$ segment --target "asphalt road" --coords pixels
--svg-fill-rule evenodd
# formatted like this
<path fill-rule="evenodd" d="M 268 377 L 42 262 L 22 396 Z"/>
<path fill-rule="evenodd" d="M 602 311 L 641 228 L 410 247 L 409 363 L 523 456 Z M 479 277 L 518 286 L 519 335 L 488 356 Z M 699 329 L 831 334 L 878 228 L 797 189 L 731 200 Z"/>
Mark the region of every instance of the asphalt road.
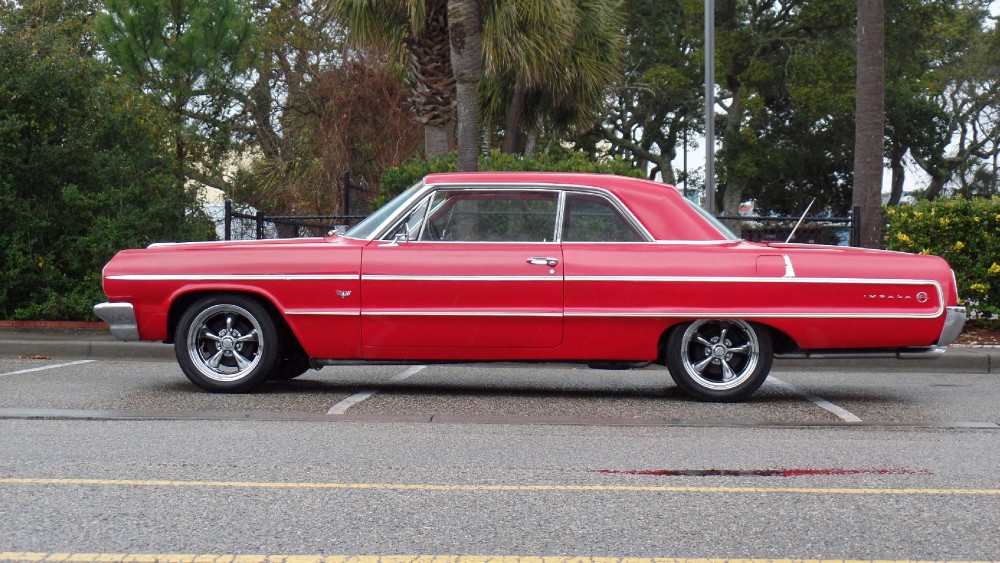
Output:
<path fill-rule="evenodd" d="M 457 563 L 521 563 L 557 563 L 569 558 L 856 559 L 865 560 L 1000 560 L 1000 376 L 988 373 L 909 370 L 906 363 L 883 370 L 803 369 L 800 363 L 785 363 L 750 401 L 733 405 L 701 404 L 680 396 L 664 370 L 598 371 L 568 366 L 380 366 L 324 368 L 291 382 L 269 383 L 258 394 L 210 395 L 190 385 L 173 362 L 144 360 L 0 359 L 0 561 L 74 560 L 85 561 L 308 561 L 330 556 L 382 556 L 383 562 Z"/>

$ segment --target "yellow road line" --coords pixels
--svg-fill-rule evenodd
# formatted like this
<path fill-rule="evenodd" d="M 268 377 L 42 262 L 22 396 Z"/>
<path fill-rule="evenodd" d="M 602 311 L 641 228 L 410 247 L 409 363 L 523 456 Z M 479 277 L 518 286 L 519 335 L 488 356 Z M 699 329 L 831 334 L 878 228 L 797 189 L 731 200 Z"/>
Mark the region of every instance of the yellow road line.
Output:
<path fill-rule="evenodd" d="M 4 478 L 0 478 L 0 485 L 105 486 L 166 487 L 204 487 L 227 488 L 361 490 L 483 492 L 657 492 L 680 493 L 720 493 L 724 494 L 749 493 L 832 494 L 857 495 L 929 495 L 1000 496 L 1000 489 L 887 488 L 815 488 L 781 487 L 641 486 L 611 485 L 480 485 L 440 484 L 371 483 L 280 482 L 202 481 L 90 479 Z"/>
<path fill-rule="evenodd" d="M 0 562 L 140 563 L 865 563 L 933 563 L 929 561 L 897 560 L 849 560 L 833 559 L 829 560 L 813 559 L 747 559 L 717 558 L 707 559 L 657 558 L 577 557 L 555 556 L 466 556 L 444 555 L 382 556 L 368 556 L 280 555 L 246 554 L 242 555 L 198 554 L 52 553 L 38 552 L 0 552 Z M 991 563 L 986 561 L 953 561 L 949 563 Z"/>

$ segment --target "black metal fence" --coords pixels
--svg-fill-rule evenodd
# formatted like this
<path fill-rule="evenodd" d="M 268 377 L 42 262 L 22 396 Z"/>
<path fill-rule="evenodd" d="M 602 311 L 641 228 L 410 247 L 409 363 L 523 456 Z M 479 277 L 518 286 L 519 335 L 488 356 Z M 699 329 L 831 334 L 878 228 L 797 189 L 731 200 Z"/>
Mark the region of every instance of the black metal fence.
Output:
<path fill-rule="evenodd" d="M 227 199 L 224 208 L 224 240 L 242 240 L 325 236 L 334 229 L 352 226 L 368 215 L 356 212 L 360 203 L 356 194 L 361 192 L 361 188 L 352 182 L 348 173 L 344 175 L 343 198 L 344 209 L 349 210 L 348 214 L 303 216 L 275 215 L 236 209 L 232 201 Z"/>
<path fill-rule="evenodd" d="M 739 216 L 719 216 L 720 220 L 738 229 L 740 235 L 743 239 L 756 242 L 784 242 L 792 235 L 789 242 L 846 246 L 856 246 L 860 236 L 860 222 L 855 220 L 860 216 L 860 209 L 855 206 L 850 217 L 813 217 L 769 216 L 761 217 Z"/>
<path fill-rule="evenodd" d="M 352 197 L 352 192 L 357 193 L 362 190 L 351 182 L 349 175 L 345 173 L 343 189 L 344 208 L 356 212 L 352 214 L 303 216 L 269 215 L 259 211 L 252 213 L 235 209 L 230 199 L 225 201 L 224 228 L 224 240 L 238 240 L 322 236 L 337 228 L 352 226 L 364 218 L 365 214 L 357 213 L 360 207 L 357 196 Z M 849 246 L 856 246 L 860 236 L 859 208 L 854 206 L 851 216 L 845 217 L 737 216 L 718 216 L 720 220 L 734 228 L 743 239 L 755 242 L 784 242 L 793 234 L 789 242 Z"/>

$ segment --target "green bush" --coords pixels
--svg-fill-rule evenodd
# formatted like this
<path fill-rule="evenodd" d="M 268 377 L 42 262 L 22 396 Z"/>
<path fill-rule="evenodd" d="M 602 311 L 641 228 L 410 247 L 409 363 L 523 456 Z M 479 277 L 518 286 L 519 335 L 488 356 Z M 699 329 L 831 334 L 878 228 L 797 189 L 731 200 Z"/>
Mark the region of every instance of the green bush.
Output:
<path fill-rule="evenodd" d="M 887 209 L 887 249 L 937 255 L 947 260 L 956 273 L 960 299 L 980 316 L 992 317 L 1000 314 L 1000 238 L 996 237 L 1000 229 L 1000 198 L 922 201 L 914 205 Z"/>
<path fill-rule="evenodd" d="M 116 251 L 160 241 L 202 239 L 214 236 L 212 226 L 192 213 L 194 196 L 181 188 L 175 174 L 166 129 L 158 110 L 146 97 L 113 77 L 111 70 L 96 60 L 83 58 L 69 50 L 47 52 L 4 33 L 0 25 L 0 319 L 63 320 L 96 320 L 91 307 L 104 298 L 101 288 L 101 269 Z"/>
<path fill-rule="evenodd" d="M 583 151 L 571 152 L 565 151 L 550 153 L 542 153 L 526 156 L 500 153 L 499 151 L 492 151 L 479 158 L 479 171 L 546 171 L 600 173 L 639 177 L 644 177 L 643 171 L 635 168 L 627 161 L 619 159 L 607 159 L 595 161 Z M 379 207 L 430 173 L 448 172 L 457 170 L 455 153 L 444 156 L 427 159 L 415 158 L 384 172 L 381 178 L 382 191 L 374 206 Z"/>

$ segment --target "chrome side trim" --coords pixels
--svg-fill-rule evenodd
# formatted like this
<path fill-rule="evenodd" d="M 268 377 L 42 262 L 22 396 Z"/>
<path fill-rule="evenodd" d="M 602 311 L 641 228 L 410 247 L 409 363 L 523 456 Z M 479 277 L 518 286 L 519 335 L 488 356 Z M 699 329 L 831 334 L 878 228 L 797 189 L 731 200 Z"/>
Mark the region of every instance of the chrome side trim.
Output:
<path fill-rule="evenodd" d="M 941 347 L 932 346 L 930 347 L 896 348 L 890 349 L 844 349 L 809 351 L 804 351 L 782 354 L 775 354 L 775 359 L 842 359 L 861 358 L 868 359 L 875 358 L 898 359 L 902 360 L 911 359 L 938 359 L 946 350 Z"/>
<path fill-rule="evenodd" d="M 804 278 L 800 277 L 790 278 L 758 277 L 732 277 L 718 276 L 714 277 L 702 276 L 565 276 L 566 281 L 630 282 L 686 282 L 709 283 L 727 282 L 746 283 L 819 283 L 863 284 L 874 283 L 909 285 L 933 285 L 942 293 L 940 282 L 930 280 L 867 278 Z"/>
<path fill-rule="evenodd" d="M 360 309 L 353 309 L 349 310 L 285 310 L 284 314 L 288 315 L 311 316 L 359 316 L 361 313 Z"/>
<path fill-rule="evenodd" d="M 611 318 L 615 317 L 630 318 L 692 318 L 737 319 L 761 319 L 766 318 L 775 319 L 779 318 L 810 319 L 911 319 L 936 318 L 940 316 L 940 312 L 923 314 L 915 313 L 865 313 L 861 312 L 829 313 L 771 313 L 746 311 L 730 313 L 721 313 L 717 311 L 693 311 L 651 312 L 567 312 L 563 315 L 568 318 Z"/>
<path fill-rule="evenodd" d="M 563 313 L 559 312 L 515 312 L 471 311 L 362 311 L 362 316 L 420 316 L 443 317 L 525 317 L 558 318 L 563 317 Z"/>
<path fill-rule="evenodd" d="M 938 346 L 945 347 L 953 343 L 961 332 L 967 317 L 966 308 L 959 306 L 951 306 L 946 308 L 946 317 L 944 326 L 943 326 L 941 335 L 937 343 Z"/>
<path fill-rule="evenodd" d="M 268 275 L 175 275 L 150 274 L 135 274 L 131 275 L 109 275 L 106 279 L 136 281 L 358 281 L 361 277 L 357 275 L 314 275 L 310 274 L 300 275 L 286 275 L 282 274 Z"/>
<path fill-rule="evenodd" d="M 538 281 L 545 281 L 549 282 L 554 281 L 563 282 L 562 276 L 548 274 L 550 275 L 524 276 L 435 276 L 431 275 L 427 276 L 391 275 L 364 275 L 362 281 L 464 281 L 511 282 Z"/>
<path fill-rule="evenodd" d="M 140 340 L 134 308 L 131 303 L 105 303 L 96 304 L 93 309 L 96 315 L 106 322 L 109 326 L 111 334 L 116 338 L 122 341 L 138 341 Z"/>
<path fill-rule="evenodd" d="M 786 255 L 782 255 L 784 260 L 785 268 L 785 278 L 792 278 L 796 277 L 794 269 L 789 255 L 785 254 Z"/>

